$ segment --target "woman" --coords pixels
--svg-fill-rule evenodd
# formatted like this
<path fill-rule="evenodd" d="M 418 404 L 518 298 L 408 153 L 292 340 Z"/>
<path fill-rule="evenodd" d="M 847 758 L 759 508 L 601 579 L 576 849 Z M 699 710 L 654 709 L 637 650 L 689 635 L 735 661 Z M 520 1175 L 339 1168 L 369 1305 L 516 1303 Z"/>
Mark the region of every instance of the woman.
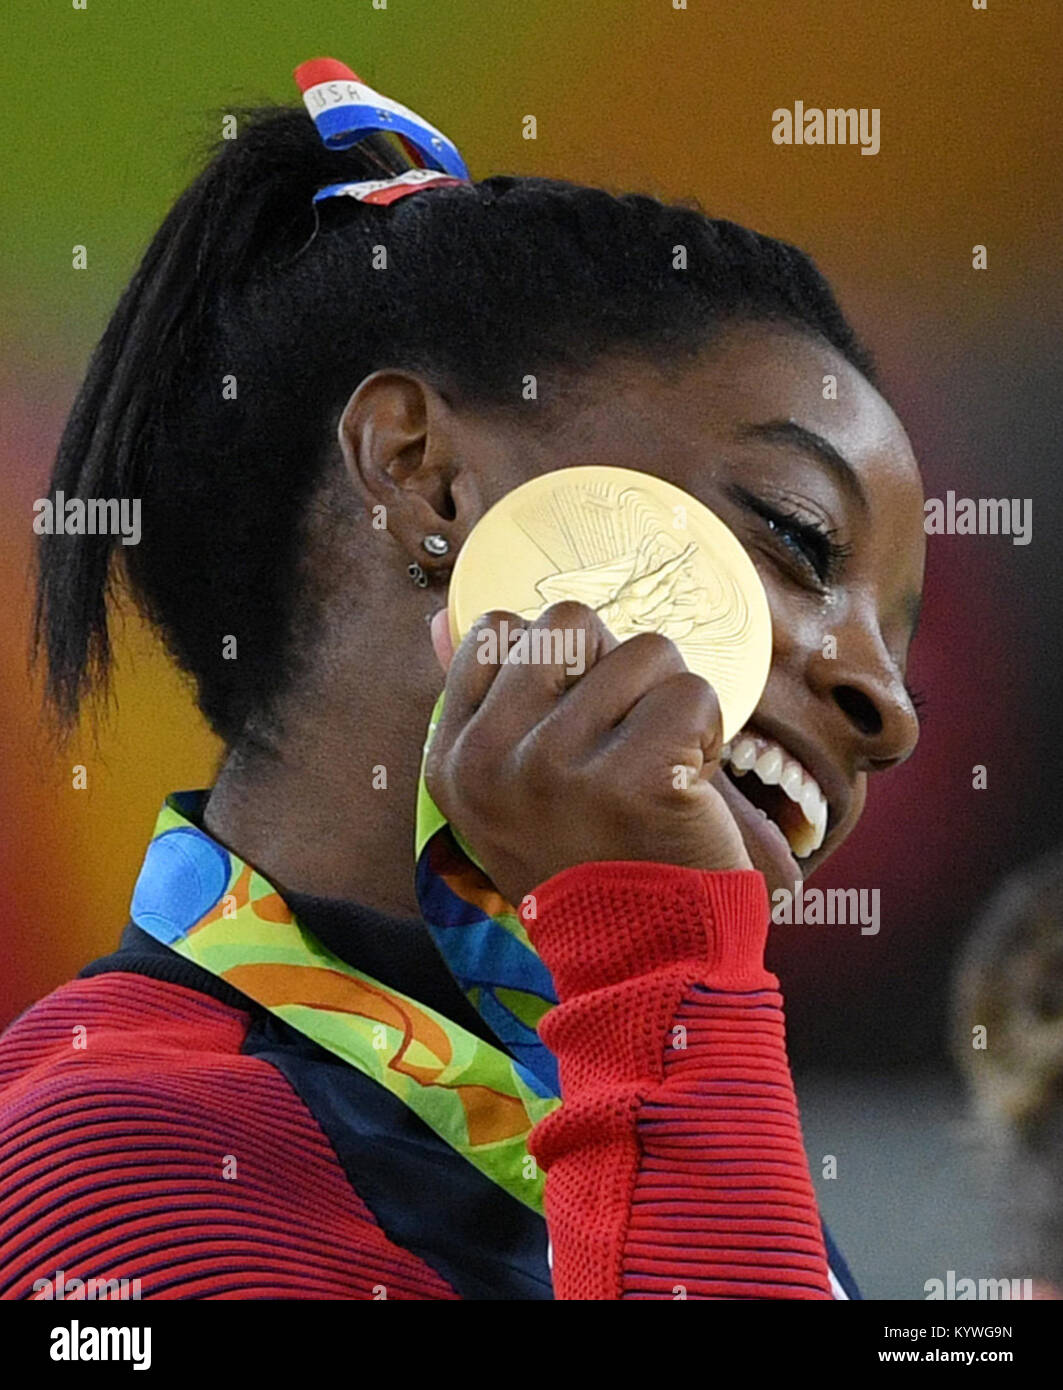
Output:
<path fill-rule="evenodd" d="M 781 996 L 763 964 L 770 892 L 793 889 L 846 839 L 862 812 L 868 776 L 909 756 L 919 728 L 903 676 L 924 567 L 921 486 L 907 438 L 821 275 L 799 250 L 691 209 L 540 178 L 450 176 L 411 185 L 396 151 L 376 134 L 331 148 L 301 111 L 255 112 L 168 214 L 102 338 L 62 440 L 51 486 L 67 498 L 140 498 L 143 539 L 129 548 L 102 534 L 43 538 L 37 628 L 54 708 L 68 725 L 108 676 L 111 582 L 124 581 L 184 672 L 227 751 L 210 792 L 171 800 L 160 817 L 119 949 L 18 1019 L 0 1043 L 0 1097 L 7 1136 L 0 1285 L 7 1297 L 44 1296 L 54 1270 L 85 1279 L 139 1279 L 142 1297 L 832 1298 L 856 1294 L 818 1219 L 785 1053 Z M 747 730 L 724 749 L 714 693 L 657 634 L 618 644 L 590 608 L 555 604 L 537 623 L 585 633 L 588 669 L 572 683 L 558 667 L 479 664 L 476 633 L 517 615 L 491 612 L 452 654 L 443 613 L 454 556 L 485 509 L 529 477 L 587 462 L 635 468 L 681 486 L 724 520 L 753 557 L 771 604 L 775 650 L 768 685 Z M 449 667 L 425 788 L 483 866 L 478 878 L 445 834 L 414 871 L 410 850 L 424 731 L 442 682 Z M 504 930 L 523 953 L 513 976 L 467 969 L 462 952 Z M 300 82 L 311 94 L 348 81 L 354 107 L 394 114 L 340 65 L 322 59 Z M 420 908 L 438 887 L 471 910 L 430 935 Z M 539 971 L 549 1016 L 523 1015 L 521 970 Z M 676 764 L 699 769 L 688 791 L 673 787 Z"/>

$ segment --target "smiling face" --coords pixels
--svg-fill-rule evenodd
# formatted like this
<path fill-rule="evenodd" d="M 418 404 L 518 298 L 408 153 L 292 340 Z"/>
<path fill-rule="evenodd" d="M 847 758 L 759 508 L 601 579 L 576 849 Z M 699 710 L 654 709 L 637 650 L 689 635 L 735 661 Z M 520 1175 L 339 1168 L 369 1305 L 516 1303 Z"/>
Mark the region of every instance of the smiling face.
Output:
<path fill-rule="evenodd" d="M 911 754 L 918 737 L 918 719 L 903 678 L 923 583 L 924 541 L 921 479 L 905 433 L 892 410 L 866 379 L 829 345 L 789 328 L 754 324 L 727 329 L 712 349 L 691 365 L 660 375 L 639 362 L 599 363 L 581 384 L 580 394 L 537 461 L 544 467 L 602 463 L 653 473 L 686 490 L 716 513 L 739 538 L 757 567 L 773 614 L 773 659 L 767 686 L 748 726 L 735 738 L 715 780 L 737 818 L 752 861 L 775 889 L 807 876 L 846 840 L 863 810 L 868 773 L 894 766 Z"/>

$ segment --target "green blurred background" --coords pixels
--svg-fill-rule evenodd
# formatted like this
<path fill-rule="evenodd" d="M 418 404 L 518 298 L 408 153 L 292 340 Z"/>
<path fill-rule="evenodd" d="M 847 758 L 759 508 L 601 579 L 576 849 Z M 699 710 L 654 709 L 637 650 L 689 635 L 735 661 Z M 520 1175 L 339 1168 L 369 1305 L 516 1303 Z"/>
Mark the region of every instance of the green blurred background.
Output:
<path fill-rule="evenodd" d="M 824 1184 L 824 1205 L 871 1295 L 919 1298 L 926 1278 L 992 1272 L 985 1217 L 953 1124 L 963 1100 L 943 1061 L 943 1019 L 951 956 L 987 892 L 1016 864 L 1059 840 L 1063 809 L 1054 732 L 1063 686 L 1058 658 L 1060 475 L 1061 188 L 1059 56 L 1063 25 L 1060 0 L 991 0 L 985 13 L 963 0 L 690 0 L 682 11 L 667 0 L 388 0 L 386 10 L 361 0 L 112 0 L 7 0 L 4 11 L 5 170 L 0 281 L 0 905 L 4 909 L 0 1025 L 115 942 L 157 806 L 168 789 L 208 783 L 218 751 L 178 680 L 132 615 L 122 627 L 116 713 L 57 751 L 40 721 L 37 687 L 27 669 L 33 500 L 45 494 L 52 453 L 88 355 L 151 233 L 197 167 L 197 151 L 220 133 L 216 112 L 262 100 L 298 102 L 290 71 L 309 56 L 336 55 L 377 88 L 421 112 L 455 140 L 474 174 L 537 173 L 685 199 L 811 250 L 872 347 L 927 473 L 928 493 L 1034 498 L 1034 544 L 1021 549 L 999 537 L 937 538 L 931 546 L 927 609 L 912 678 L 929 695 L 926 733 L 915 762 L 877 788 L 864 825 L 821 881 L 881 887 L 884 929 L 875 938 L 805 927 L 779 930 L 771 962 L 783 980 L 812 1153 L 839 1154 L 839 1180 Z M 880 107 L 882 150 L 873 159 L 852 148 L 774 146 L 770 113 L 799 99 L 807 105 Z M 971 792 L 972 764 L 989 766 L 989 790 Z M 971 271 L 973 244 L 989 247 L 989 271 Z M 88 790 L 71 790 L 71 767 L 88 767 Z M 88 269 L 71 269 L 73 245 L 88 247 Z M 538 140 L 521 138 L 524 115 L 538 117 Z"/>

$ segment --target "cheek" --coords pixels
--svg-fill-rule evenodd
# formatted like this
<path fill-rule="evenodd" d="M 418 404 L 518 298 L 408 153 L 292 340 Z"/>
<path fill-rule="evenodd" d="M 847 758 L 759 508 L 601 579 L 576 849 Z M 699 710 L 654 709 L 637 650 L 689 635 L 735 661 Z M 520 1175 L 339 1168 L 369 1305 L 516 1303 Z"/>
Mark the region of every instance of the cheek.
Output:
<path fill-rule="evenodd" d="M 830 628 L 830 622 L 816 604 L 798 593 L 782 579 L 778 572 L 768 561 L 757 561 L 756 566 L 767 596 L 772 622 L 772 666 L 781 664 L 798 654 L 805 654 L 821 649 L 824 635 Z"/>

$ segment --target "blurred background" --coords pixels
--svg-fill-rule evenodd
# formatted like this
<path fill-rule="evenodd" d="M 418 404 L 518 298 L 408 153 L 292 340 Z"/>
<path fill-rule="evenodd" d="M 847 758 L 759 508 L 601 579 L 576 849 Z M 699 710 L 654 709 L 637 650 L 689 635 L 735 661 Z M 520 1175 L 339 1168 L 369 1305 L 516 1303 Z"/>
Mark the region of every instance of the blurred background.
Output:
<path fill-rule="evenodd" d="M 290 70 L 309 56 L 334 55 L 441 127 L 460 147 L 475 177 L 504 172 L 540 174 L 701 202 L 705 209 L 794 242 L 814 255 L 880 363 L 888 394 L 909 429 L 931 495 L 1032 498 L 1033 543 L 1017 547 L 1005 536 L 931 537 L 925 610 L 910 677 L 926 698 L 924 738 L 912 763 L 877 781 L 862 826 L 816 884 L 880 888 L 882 929 L 876 937 L 842 926 L 777 927 L 769 961 L 786 990 L 790 1038 L 813 1174 L 834 1154 L 838 1177 L 819 1184 L 826 1216 L 870 1298 L 922 1298 L 927 1278 L 997 1275 L 993 1214 L 969 1138 L 963 1086 L 946 1059 L 947 980 L 955 954 L 987 896 L 1010 870 L 1060 842 L 1063 799 L 1055 722 L 1063 701 L 1060 631 L 1063 385 L 1060 379 L 1063 92 L 1057 79 L 1063 12 L 1057 0 L 992 0 L 984 13 L 960 0 L 747 0 L 742 5 L 664 0 L 387 0 L 316 0 L 294 7 L 277 0 L 89 0 L 86 8 L 7 0 L 4 54 L 6 180 L 0 291 L 0 846 L 0 1026 L 115 943 L 157 807 L 168 790 L 209 784 L 218 751 L 180 682 L 134 616 L 122 624 L 114 710 L 59 751 L 48 739 L 27 657 L 32 575 L 32 500 L 46 494 L 51 458 L 89 353 L 154 229 L 197 168 L 197 150 L 221 132 L 210 113 L 261 100 L 298 101 Z M 881 151 L 772 144 L 772 110 L 808 105 L 881 108 Z M 88 789 L 72 791 L 73 765 L 88 767 Z M 988 247 L 988 270 L 972 270 L 974 244 Z M 71 269 L 73 245 L 87 246 L 88 269 Z M 538 140 L 521 138 L 524 115 L 538 117 Z M 987 789 L 972 789 L 973 765 L 987 766 Z"/>

